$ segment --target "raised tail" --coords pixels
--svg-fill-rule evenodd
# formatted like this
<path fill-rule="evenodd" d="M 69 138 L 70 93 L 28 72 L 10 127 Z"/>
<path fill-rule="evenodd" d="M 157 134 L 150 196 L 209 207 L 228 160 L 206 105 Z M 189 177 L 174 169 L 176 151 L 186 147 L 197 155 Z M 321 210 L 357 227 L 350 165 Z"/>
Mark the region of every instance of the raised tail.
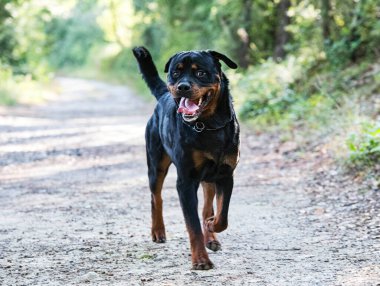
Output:
<path fill-rule="evenodd" d="M 160 77 L 158 73 L 157 69 L 148 50 L 144 47 L 137 47 L 133 49 L 133 53 L 138 63 L 140 71 L 144 79 L 152 93 L 156 97 L 157 101 L 164 93 L 168 92 L 168 89 L 164 81 Z"/>

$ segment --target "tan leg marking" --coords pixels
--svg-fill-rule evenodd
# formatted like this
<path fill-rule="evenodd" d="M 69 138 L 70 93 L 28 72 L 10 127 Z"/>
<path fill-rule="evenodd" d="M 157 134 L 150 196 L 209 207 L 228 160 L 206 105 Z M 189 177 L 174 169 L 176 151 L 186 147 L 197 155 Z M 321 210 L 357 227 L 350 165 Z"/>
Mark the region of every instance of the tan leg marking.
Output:
<path fill-rule="evenodd" d="M 158 167 L 157 172 L 157 176 L 156 180 L 155 189 L 152 193 L 152 239 L 154 242 L 161 243 L 165 242 L 166 240 L 165 228 L 163 218 L 163 209 L 162 207 L 163 203 L 161 194 L 162 192 L 162 187 L 169 167 L 171 163 L 171 161 L 168 155 L 164 154 Z"/>
<path fill-rule="evenodd" d="M 216 235 L 215 233 L 209 231 L 207 226 L 206 225 L 207 220 L 212 217 L 214 216 L 213 204 L 214 196 L 215 198 L 216 187 L 214 183 L 210 183 L 202 182 L 201 183 L 203 189 L 204 197 L 203 217 L 203 226 L 204 240 L 205 246 L 211 250 L 216 251 L 221 249 L 221 245 L 219 241 L 217 240 Z"/>

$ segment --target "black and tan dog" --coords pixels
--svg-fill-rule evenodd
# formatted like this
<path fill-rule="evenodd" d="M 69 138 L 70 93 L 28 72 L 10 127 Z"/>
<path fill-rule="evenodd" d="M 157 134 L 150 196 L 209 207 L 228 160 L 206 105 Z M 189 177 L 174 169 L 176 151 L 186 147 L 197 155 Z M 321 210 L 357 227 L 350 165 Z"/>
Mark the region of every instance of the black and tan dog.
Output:
<path fill-rule="evenodd" d="M 214 251 L 220 250 L 221 246 L 214 232 L 221 232 L 227 228 L 228 209 L 233 186 L 233 174 L 239 158 L 239 125 L 233 108 L 228 86 L 228 81 L 221 69 L 220 60 L 225 62 L 230 68 L 237 68 L 236 64 L 224 55 L 214 51 L 198 51 L 180 52 L 171 57 L 165 67 L 165 72 L 168 72 L 168 85 L 161 80 L 148 50 L 143 47 L 132 49 L 143 77 L 158 102 L 154 112 L 146 127 L 146 146 L 149 182 L 152 196 L 152 240 L 161 244 L 166 241 L 165 227 L 163 221 L 161 192 L 164 179 L 171 163 L 177 167 L 177 189 L 191 243 L 193 269 L 202 270 L 212 269 L 213 265 L 208 256 L 205 246 Z M 203 235 L 197 211 L 198 200 L 196 191 L 201 183 L 204 194 L 203 223 Z M 217 210 L 214 216 L 213 201 L 216 194 Z"/>

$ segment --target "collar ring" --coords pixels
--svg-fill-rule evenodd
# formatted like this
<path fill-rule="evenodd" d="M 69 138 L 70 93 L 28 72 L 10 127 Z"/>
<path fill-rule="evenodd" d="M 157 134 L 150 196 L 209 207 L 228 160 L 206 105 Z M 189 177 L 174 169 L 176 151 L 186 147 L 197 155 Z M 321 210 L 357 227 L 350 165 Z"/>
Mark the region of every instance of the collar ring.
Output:
<path fill-rule="evenodd" d="M 196 122 L 194 126 L 193 125 L 193 129 L 197 132 L 202 132 L 205 128 L 205 124 L 202 122 L 198 122 L 200 121 Z"/>

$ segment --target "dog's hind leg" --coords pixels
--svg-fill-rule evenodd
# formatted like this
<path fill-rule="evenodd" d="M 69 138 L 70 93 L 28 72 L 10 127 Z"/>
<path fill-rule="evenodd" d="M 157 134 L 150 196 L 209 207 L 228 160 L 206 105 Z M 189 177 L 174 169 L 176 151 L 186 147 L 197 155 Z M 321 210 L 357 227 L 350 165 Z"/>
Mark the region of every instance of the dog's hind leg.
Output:
<path fill-rule="evenodd" d="M 217 212 L 215 216 L 216 217 L 212 217 L 207 220 L 206 225 L 210 232 L 221 232 L 227 228 L 228 224 L 228 213 L 229 205 L 233 187 L 233 176 L 227 177 L 217 181 L 216 184 L 216 190 Z"/>
<path fill-rule="evenodd" d="M 149 184 L 151 192 L 151 201 L 152 223 L 151 233 L 153 241 L 159 243 L 164 243 L 166 240 L 165 226 L 164 226 L 162 206 L 163 204 L 161 193 L 164 180 L 171 162 L 170 158 L 165 152 L 158 135 L 147 133 L 146 135 L 147 141 L 147 158 L 148 168 Z"/>
<path fill-rule="evenodd" d="M 202 214 L 203 216 L 203 229 L 205 246 L 211 250 L 213 251 L 217 251 L 221 249 L 221 245 L 219 241 L 217 240 L 216 235 L 215 233 L 209 231 L 206 224 L 208 219 L 214 216 L 213 202 L 215 195 L 216 190 L 216 186 L 215 183 L 213 183 L 201 182 L 202 188 L 203 188 L 204 198 L 204 205 Z"/>

